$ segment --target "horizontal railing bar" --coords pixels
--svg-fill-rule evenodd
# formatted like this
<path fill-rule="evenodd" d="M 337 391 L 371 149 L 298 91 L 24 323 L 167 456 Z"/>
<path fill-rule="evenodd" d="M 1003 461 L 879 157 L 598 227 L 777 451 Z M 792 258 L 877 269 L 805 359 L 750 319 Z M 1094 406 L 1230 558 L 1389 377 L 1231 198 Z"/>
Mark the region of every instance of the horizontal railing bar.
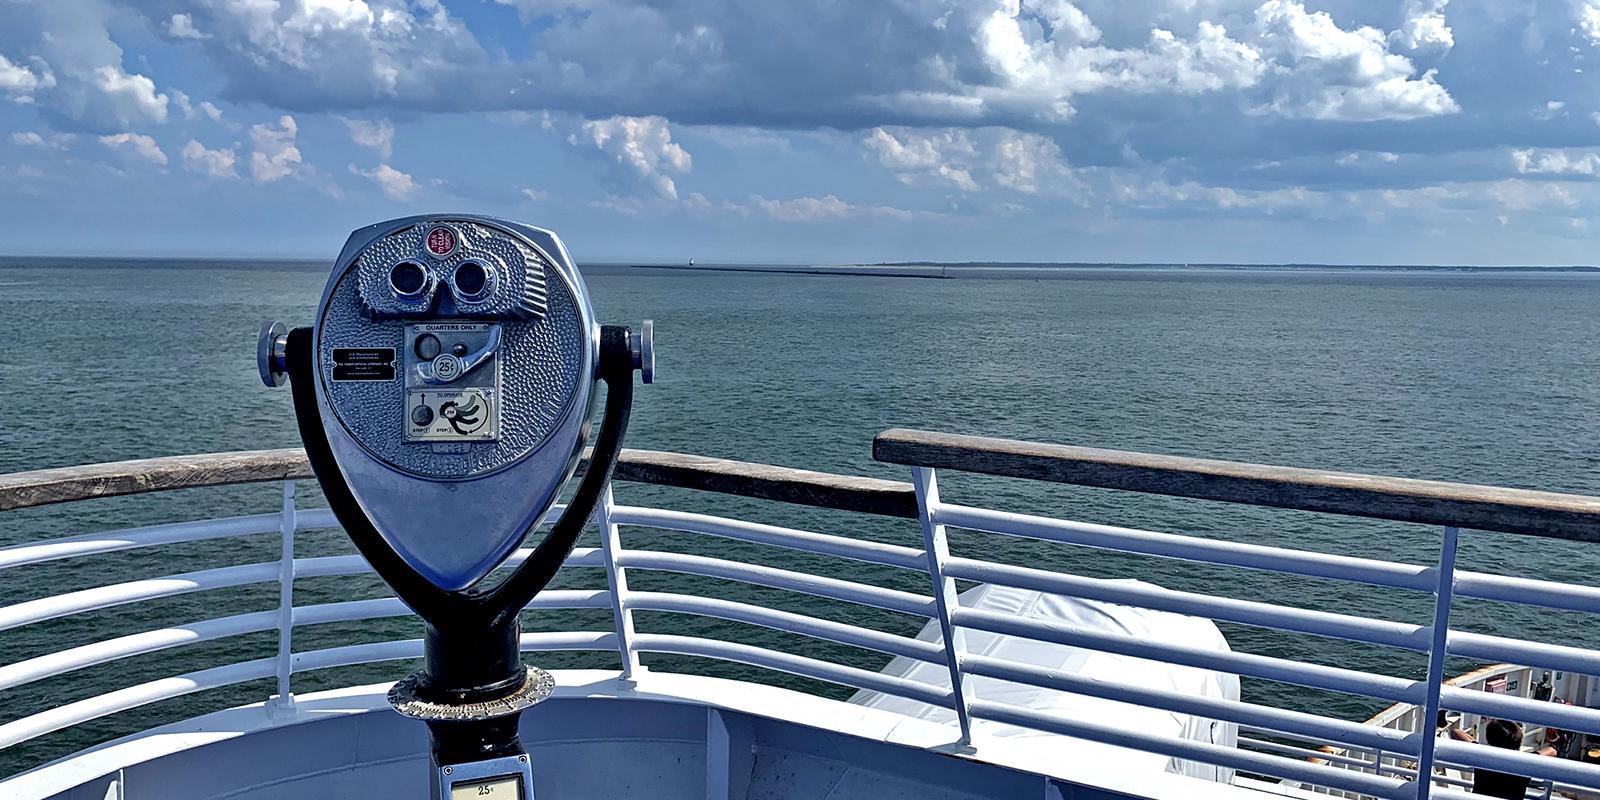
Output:
<path fill-rule="evenodd" d="M 969 710 L 974 717 L 1032 729 L 1241 770 L 1287 778 L 1307 783 L 1397 800 L 1413 797 L 1415 790 L 1407 783 L 1358 772 L 1248 751 L 1195 740 L 1141 733 L 1114 725 L 1091 722 L 982 699 L 974 698 L 969 701 Z"/>
<path fill-rule="evenodd" d="M 293 654 L 291 661 L 294 673 L 369 663 L 420 658 L 424 655 L 422 639 L 410 639 L 342 646 Z M 538 651 L 607 651 L 616 649 L 615 638 L 611 632 L 559 631 L 523 633 L 519 638 L 519 650 L 523 652 Z"/>
<path fill-rule="evenodd" d="M 1190 667 L 1236 673 L 1245 676 L 1399 702 L 1420 703 L 1424 698 L 1426 687 L 1421 683 L 1393 677 L 1248 653 L 1203 649 L 1181 645 L 1156 643 L 1139 637 L 1082 629 L 1055 622 L 1048 622 L 977 609 L 961 607 L 951 610 L 954 623 L 963 627 Z"/>
<path fill-rule="evenodd" d="M 694 555 L 657 551 L 628 549 L 617 552 L 615 562 L 623 567 L 669 571 L 737 581 L 792 591 L 929 618 L 936 614 L 932 598 L 895 590 L 828 577 L 758 565 Z"/>
<path fill-rule="evenodd" d="M 1241 734 L 1254 733 L 1284 738 L 1319 746 L 1327 744 L 1345 752 L 1350 753 L 1372 755 L 1376 749 L 1341 743 L 1337 744 L 1331 744 L 1321 737 L 1305 735 L 1276 729 L 1241 723 L 1237 727 Z M 1415 755 L 1401 751 L 1390 751 L 1384 748 L 1388 752 L 1398 756 L 1414 757 Z M 1416 735 L 1408 732 L 1402 732 L 1408 740 Z M 1364 725 L 1364 727 L 1375 728 L 1379 726 Z"/>
<path fill-rule="evenodd" d="M 1380 764 L 1375 762 L 1259 739 L 1241 737 L 1237 740 L 1241 744 L 1279 752 L 1302 755 L 1309 759 L 1321 759 L 1333 764 L 1340 764 L 1342 769 L 1374 770 L 1377 775 L 1389 775 L 1409 780 L 1415 779 L 1416 770 L 1403 767 L 1396 764 Z M 1442 784 L 1469 788 L 1473 785 L 1471 780 L 1453 777 L 1435 772 L 1431 780 L 1435 785 Z M 1384 752 L 1383 757 L 1406 755 Z"/>
<path fill-rule="evenodd" d="M 1446 737 L 1440 739 L 1435 747 L 1438 759 L 1452 764 L 1490 770 L 1571 784 L 1591 790 L 1600 789 L 1600 767 L 1579 761 L 1538 755 L 1472 743 L 1455 741 Z"/>
<path fill-rule="evenodd" d="M 640 651 L 712 658 L 736 662 L 822 681 L 902 697 L 937 706 L 950 708 L 953 694 L 947 689 L 912 680 L 765 648 L 720 640 L 688 636 L 657 634 L 635 634 L 635 647 Z"/>
<path fill-rule="evenodd" d="M 278 579 L 279 567 L 278 563 L 254 563 L 199 571 L 92 588 L 0 607 L 0 631 L 79 613 L 199 591 L 258 583 L 274 582 Z"/>
<path fill-rule="evenodd" d="M 1413 764 L 1417 755 L 1390 749 L 1370 749 L 1341 744 L 1328 746 L 1349 755 L 1337 756 L 1340 761 L 1353 759 L 1367 767 L 1372 767 L 1375 761 L 1363 761 L 1360 757 L 1365 756 L 1377 758 L 1380 754 L 1385 759 L 1412 759 Z M 1320 738 L 1300 735 L 1282 731 L 1241 724 L 1238 729 L 1242 733 L 1257 733 L 1287 738 L 1319 745 L 1329 744 Z M 1378 774 L 1389 773 L 1401 778 L 1414 779 L 1417 773 L 1415 769 L 1408 769 L 1395 763 L 1382 765 Z M 1435 772 L 1434 780 L 1447 782 L 1452 780 Z M 1320 758 L 1331 758 L 1330 754 L 1319 751 L 1312 751 Z M 1241 736 L 1239 741 L 1244 742 L 1245 738 Z"/>
<path fill-rule="evenodd" d="M 282 514 L 272 513 L 219 519 L 190 521 L 72 536 L 26 543 L 0 549 L 0 569 L 151 546 L 272 533 L 278 533 L 282 520 Z M 324 509 L 297 512 L 297 528 L 301 530 L 335 526 L 331 513 Z"/>
<path fill-rule="evenodd" d="M 1338 555 L 1072 521 L 958 505 L 940 504 L 932 509 L 933 520 L 947 525 L 1089 547 L 1314 577 L 1358 582 L 1403 589 L 1432 591 L 1436 583 L 1435 568 Z"/>
<path fill-rule="evenodd" d="M 1373 770 L 1379 775 L 1390 775 L 1408 780 L 1415 779 L 1416 770 L 1403 767 L 1396 764 L 1381 764 L 1371 761 L 1259 739 L 1240 737 L 1237 741 L 1242 745 L 1248 745 L 1274 751 L 1302 755 L 1309 759 L 1321 759 L 1333 764 L 1340 764 L 1342 769 L 1354 769 Z M 1434 784 L 1443 784 L 1466 787 L 1471 787 L 1471 781 L 1436 773 L 1431 777 Z M 1391 756 L 1402 757 L 1408 754 L 1383 752 L 1383 757 L 1387 758 Z"/>
<path fill-rule="evenodd" d="M 294 628 L 332 623 L 411 615 L 412 611 L 396 597 L 379 598 L 294 607 L 292 618 Z M 531 610 L 587 609 L 610 609 L 608 590 L 544 590 L 523 608 Z"/>
<path fill-rule="evenodd" d="M 1583 648 L 1520 640 L 1498 636 L 1451 630 L 1447 640 L 1447 650 L 1450 654 L 1493 663 L 1509 663 L 1525 667 L 1542 668 L 1588 675 L 1600 675 L 1600 652 Z"/>
<path fill-rule="evenodd" d="M 1374 727 L 1313 714 L 1179 692 L 1091 678 L 1062 671 L 968 652 L 962 659 L 962 667 L 969 674 L 1059 691 L 1241 724 L 1259 726 L 1274 731 L 1319 738 L 1329 743 L 1357 745 L 1415 755 L 1420 748 L 1414 735 L 1391 736 Z"/>
<path fill-rule="evenodd" d="M 295 559 L 295 578 L 315 578 L 370 573 L 372 569 L 360 555 L 346 555 Z M 600 552 L 595 548 L 575 548 L 567 560 L 562 564 L 562 568 L 575 567 L 602 567 Z M 508 557 L 503 566 L 512 568 L 524 561 L 532 551 L 531 548 L 519 548 Z"/>
<path fill-rule="evenodd" d="M 291 448 L 179 456 L 57 468 L 0 475 L 0 511 L 82 500 L 191 488 L 313 478 L 303 450 Z M 699 490 L 814 507 L 844 509 L 862 513 L 915 519 L 915 494 L 908 483 L 657 451 L 623 449 L 613 472 L 616 480 Z M 579 467 L 580 474 L 587 465 L 587 453 Z"/>
<path fill-rule="evenodd" d="M 47 469 L 0 475 L 0 511 L 89 499 L 130 495 L 179 489 L 246 483 L 313 478 L 303 451 L 297 448 L 282 449 L 176 456 Z"/>
<path fill-rule="evenodd" d="M 909 483 L 880 479 L 832 474 L 777 466 L 658 451 L 624 449 L 613 472 L 615 480 L 698 490 L 813 507 L 849 510 L 860 513 L 914 519 L 917 514 L 914 491 Z"/>
<path fill-rule="evenodd" d="M 1482 800 L 1483 796 L 1471 793 L 1455 787 L 1459 783 L 1451 781 L 1449 786 L 1440 787 L 1436 784 L 1441 778 L 1435 775 L 1435 785 L 1431 788 L 1429 796 L 1430 800 Z M 1535 793 L 1531 794 L 1525 793 L 1524 800 L 1543 800 L 1543 793 Z M 1535 791 L 1533 786 L 1530 786 L 1528 792 Z"/>
<path fill-rule="evenodd" d="M 97 587 L 0 607 L 0 631 L 70 615 L 138 602 L 221 588 L 278 581 L 280 566 L 275 561 L 212 569 Z M 295 574 L 297 578 L 338 576 L 371 572 L 370 566 L 359 554 L 295 559 Z M 594 548 L 576 548 L 562 567 L 602 567 L 599 551 Z M 505 562 L 512 566 L 526 559 L 532 549 L 522 547 Z"/>
<path fill-rule="evenodd" d="M 1600 735 L 1600 710 L 1546 701 L 1540 701 L 1476 690 L 1471 690 L 1447 685 L 1441 688 L 1441 705 L 1450 709 L 1495 718 L 1501 718 L 1548 727 Z"/>
<path fill-rule="evenodd" d="M 626 610 L 682 613 L 713 617 L 746 623 L 941 665 L 945 662 L 943 649 L 939 644 L 790 612 L 722 599 L 670 593 L 633 591 L 627 594 L 624 604 Z"/>
<path fill-rule="evenodd" d="M 1454 596 L 1469 597 L 1556 609 L 1600 613 L 1600 587 L 1464 571 L 1457 571 Z"/>
<path fill-rule="evenodd" d="M 275 673 L 276 658 L 264 658 L 201 670 L 125 688 L 57 707 L 0 725 L 0 749 L 68 727 L 149 704 L 197 692 L 270 677 Z M 422 657 L 422 642 L 417 639 L 346 646 L 294 654 L 295 672 L 379 661 Z M 556 632 L 523 634 L 520 641 L 521 650 L 615 650 L 614 635 L 608 632 Z"/>
<path fill-rule="evenodd" d="M 179 626 L 141 632 L 55 652 L 0 667 L 0 691 L 92 666 L 205 641 L 270 630 L 277 626 L 279 614 L 275 609 L 195 622 Z M 396 598 L 391 597 L 294 607 L 292 624 L 300 626 L 410 615 L 412 611 Z M 606 590 L 546 590 L 528 604 L 527 609 L 610 609 L 609 594 Z"/>
<path fill-rule="evenodd" d="M 614 506 L 610 518 L 614 524 L 641 526 L 703 534 L 831 556 L 925 572 L 927 567 L 925 555 L 919 549 L 833 535 L 824 534 L 703 514 L 633 506 Z"/>
<path fill-rule="evenodd" d="M 275 609 L 189 623 L 184 625 L 146 631 L 53 652 L 0 667 L 0 691 L 85 668 L 125 658 L 201 642 L 273 629 L 277 623 L 278 614 Z"/>
<path fill-rule="evenodd" d="M 0 725 L 0 749 L 71 726 L 152 703 L 224 686 L 272 677 L 276 659 L 264 658 L 201 670 L 121 689 L 52 708 L 33 715 Z"/>
<path fill-rule="evenodd" d="M 1237 740 L 1238 746 L 1248 746 L 1275 752 L 1301 756 L 1307 759 L 1315 758 L 1327 761 L 1328 763 L 1374 770 L 1374 774 L 1378 774 L 1378 768 L 1373 761 L 1329 753 L 1318 750 L 1248 737 L 1240 736 Z"/>
<path fill-rule="evenodd" d="M 1255 626 L 1382 645 L 1426 653 L 1431 645 L 1428 629 L 1423 626 L 1271 604 L 1167 589 L 1152 585 L 1135 585 L 954 556 L 946 561 L 946 575 L 984 583 L 993 583 L 1109 602 Z"/>
<path fill-rule="evenodd" d="M 1600 498 L 1566 494 L 1101 449 L 893 428 L 874 437 L 873 458 L 882 462 L 1055 482 L 1068 484 L 1464 528 L 1498 531 L 1590 542 L 1600 541 Z"/>

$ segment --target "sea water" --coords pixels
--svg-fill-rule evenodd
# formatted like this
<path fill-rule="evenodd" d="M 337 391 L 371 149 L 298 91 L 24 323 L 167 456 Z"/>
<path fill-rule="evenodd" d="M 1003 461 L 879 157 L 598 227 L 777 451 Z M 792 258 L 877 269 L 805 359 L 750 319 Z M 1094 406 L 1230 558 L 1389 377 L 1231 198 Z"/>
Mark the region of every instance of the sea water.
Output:
<path fill-rule="evenodd" d="M 1576 274 L 1488 274 L 1108 269 L 968 280 L 586 268 L 600 321 L 625 324 L 657 320 L 657 384 L 639 388 L 628 446 L 908 481 L 908 469 L 871 460 L 871 438 L 886 427 L 909 427 L 1101 447 L 1584 493 L 1600 493 L 1600 276 Z M 263 389 L 255 375 L 255 336 L 263 318 L 309 325 L 327 274 L 325 263 L 7 259 L 0 272 L 0 472 L 180 454 L 298 446 L 288 391 Z M 1426 564 L 1437 558 L 1438 528 L 944 473 L 946 499 L 1076 519 Z M 1426 624 L 1432 596 L 953 531 L 955 552 L 1090 575 Z M 156 522 L 274 511 L 283 501 L 279 483 L 92 501 L 0 514 L 0 545 Z M 75 559 L 0 572 L 0 605 L 111 583 L 278 558 L 277 537 L 255 536 Z M 185 595 L 0 632 L 0 664 L 137 631 L 277 607 L 272 584 Z M 265 632 L 126 659 L 0 693 L 0 723 L 115 688 L 275 653 L 276 634 Z M 916 523 L 619 483 L 618 501 L 734 515 L 795 527 L 919 546 Z M 268 696 L 272 682 L 257 681 L 143 707 L 0 752 L 0 775 L 154 724 Z M 1469 531 L 1462 536 L 1462 567 L 1593 584 L 1600 561 L 1593 546 Z M 624 544 L 771 563 L 926 593 L 925 575 L 684 534 L 625 529 Z M 1400 651 L 1224 624 L 1233 648 L 1413 678 L 1423 676 L 1423 657 Z M 708 579 L 633 572 L 634 589 L 716 594 L 914 635 L 918 622 L 896 614 Z M 1457 602 L 1454 628 L 1600 647 L 1600 634 L 1580 616 L 1491 603 Z M 735 623 L 665 614 L 639 614 L 641 630 L 732 638 L 877 670 L 888 656 Z M 295 650 L 420 636 L 417 620 L 403 617 L 296 629 Z M 1245 679 L 1245 699 L 1362 719 L 1382 703 Z M 759 680 L 845 697 L 850 691 L 734 664 L 645 655 L 648 666 Z M 398 662 L 295 675 L 295 692 L 399 678 L 414 665 Z M 385 595 L 372 576 L 299 580 L 299 606 Z M 610 630 L 606 612 L 550 611 L 525 615 L 526 629 Z M 614 653 L 529 653 L 528 661 L 547 667 L 615 667 Z M 350 552 L 337 531 L 301 532 L 296 551 L 304 557 Z M 597 570 L 566 570 L 558 586 L 604 587 Z M 300 507 L 320 506 L 313 480 L 299 483 Z"/>

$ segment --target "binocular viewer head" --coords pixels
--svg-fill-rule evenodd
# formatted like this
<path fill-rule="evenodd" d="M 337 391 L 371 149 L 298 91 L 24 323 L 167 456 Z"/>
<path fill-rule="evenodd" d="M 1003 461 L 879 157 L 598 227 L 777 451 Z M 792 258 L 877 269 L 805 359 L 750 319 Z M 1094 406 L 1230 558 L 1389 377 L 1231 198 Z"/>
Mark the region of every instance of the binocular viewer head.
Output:
<path fill-rule="evenodd" d="M 585 284 L 560 240 L 550 231 L 478 215 L 411 216 L 353 232 L 334 265 L 311 327 L 287 331 L 278 322 L 264 325 L 257 351 L 262 380 L 270 387 L 292 380 L 296 418 L 310 463 L 335 515 L 367 562 L 426 623 L 424 670 L 393 686 L 389 699 L 396 710 L 430 725 L 433 800 L 446 800 L 489 785 L 514 788 L 513 797 L 532 798 L 532 772 L 516 737 L 516 715 L 550 693 L 550 675 L 520 663 L 518 614 L 556 573 L 603 496 L 629 420 L 635 370 L 649 383 L 653 374 L 652 325 L 647 321 L 639 332 L 596 324 Z M 605 406 L 587 470 L 561 516 L 519 565 L 491 588 L 476 585 L 509 557 L 549 512 L 588 443 L 598 380 L 607 383 Z"/>
<path fill-rule="evenodd" d="M 554 261 L 562 256 L 544 256 L 533 240 L 541 238 L 546 248 L 560 251 L 560 243 L 550 232 L 509 223 L 465 218 L 427 218 L 380 235 L 363 246 L 357 265 L 357 291 L 364 306 L 374 318 L 452 318 L 536 320 L 549 313 L 549 281 L 571 283 L 575 274 L 567 264 L 563 274 Z M 521 234 L 512 233 L 513 227 L 523 229 Z"/>
<path fill-rule="evenodd" d="M 601 327 L 596 324 L 587 288 L 560 239 L 549 231 L 505 220 L 469 215 L 410 217 L 354 231 L 336 261 L 319 304 L 310 340 L 317 418 L 337 467 L 363 512 L 397 555 L 431 584 L 452 592 L 472 585 L 505 560 L 548 511 L 574 471 L 588 438 L 601 356 Z M 280 326 L 263 331 L 260 353 L 263 379 L 271 386 L 283 383 L 289 338 Z M 627 340 L 634 363 L 649 375 L 653 357 L 648 326 Z"/>

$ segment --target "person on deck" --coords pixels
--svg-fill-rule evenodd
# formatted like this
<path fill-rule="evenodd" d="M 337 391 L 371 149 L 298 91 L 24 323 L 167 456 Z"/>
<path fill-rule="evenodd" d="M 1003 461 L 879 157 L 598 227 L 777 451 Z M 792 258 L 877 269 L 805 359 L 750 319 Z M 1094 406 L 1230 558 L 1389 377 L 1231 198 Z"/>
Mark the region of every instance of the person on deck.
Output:
<path fill-rule="evenodd" d="M 1510 800 L 1522 800 L 1531 781 L 1530 777 L 1505 773 L 1479 767 L 1474 769 L 1473 794 Z M 1519 751 L 1523 740 L 1521 725 L 1508 720 L 1496 719 L 1486 723 L 1485 740 L 1490 746 Z M 1469 742 L 1475 741 L 1471 734 L 1456 727 L 1451 727 L 1448 732 L 1453 739 Z M 1557 754 L 1555 748 L 1547 746 L 1537 751 L 1538 755 L 1553 756 Z"/>

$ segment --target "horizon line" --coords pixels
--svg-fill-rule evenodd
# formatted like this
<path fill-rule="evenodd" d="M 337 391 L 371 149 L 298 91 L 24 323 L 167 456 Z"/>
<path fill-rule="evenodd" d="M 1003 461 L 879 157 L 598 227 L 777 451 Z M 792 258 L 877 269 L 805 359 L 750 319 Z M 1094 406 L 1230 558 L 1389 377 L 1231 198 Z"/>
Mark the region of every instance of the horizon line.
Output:
<path fill-rule="evenodd" d="M 753 260 L 705 261 L 697 264 L 621 258 L 577 259 L 579 265 L 680 270 L 730 271 L 729 268 L 798 268 L 818 270 L 847 269 L 944 268 L 967 269 L 1003 268 L 1024 269 L 1081 268 L 1150 268 L 1237 269 L 1243 268 L 1460 270 L 1500 270 L 1589 272 L 1600 271 L 1600 264 L 1484 264 L 1311 262 L 1297 261 L 1275 262 L 1213 261 L 1077 261 L 963 260 L 941 261 L 928 260 L 800 262 L 757 261 Z M 270 255 L 133 255 L 17 253 L 0 255 L 0 260 L 61 260 L 84 259 L 109 261 L 266 262 L 302 263 L 331 261 L 327 256 Z"/>

